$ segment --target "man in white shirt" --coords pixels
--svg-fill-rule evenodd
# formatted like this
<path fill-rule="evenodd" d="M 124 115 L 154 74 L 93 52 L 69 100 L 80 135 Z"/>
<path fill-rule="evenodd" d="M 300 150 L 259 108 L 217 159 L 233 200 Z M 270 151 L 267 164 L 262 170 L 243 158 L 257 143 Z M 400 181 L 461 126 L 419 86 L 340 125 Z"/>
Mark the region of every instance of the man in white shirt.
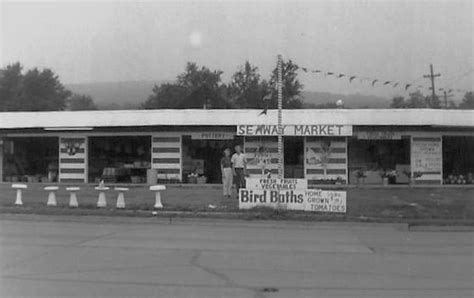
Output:
<path fill-rule="evenodd" d="M 247 164 L 245 156 L 241 151 L 241 146 L 236 144 L 235 149 L 235 153 L 233 154 L 231 159 L 233 174 L 236 178 L 235 182 L 237 190 L 237 194 L 239 193 L 239 189 L 241 188 L 245 188 L 245 182 L 246 170 Z"/>

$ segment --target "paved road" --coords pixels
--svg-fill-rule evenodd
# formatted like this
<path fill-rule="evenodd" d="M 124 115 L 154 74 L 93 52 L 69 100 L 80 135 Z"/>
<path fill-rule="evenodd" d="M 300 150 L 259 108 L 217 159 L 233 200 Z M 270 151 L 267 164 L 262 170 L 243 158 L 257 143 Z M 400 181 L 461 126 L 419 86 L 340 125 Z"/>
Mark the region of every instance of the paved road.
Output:
<path fill-rule="evenodd" d="M 58 217 L 30 216 L 0 217 L 0 260 L 1 264 L 0 296 L 46 296 L 98 296 L 207 297 L 422 297 L 474 297 L 473 268 L 473 232 L 409 232 L 403 226 L 385 225 L 276 222 L 256 222 L 213 220 L 174 220 L 171 224 L 168 220 L 152 218 L 94 218 Z"/>

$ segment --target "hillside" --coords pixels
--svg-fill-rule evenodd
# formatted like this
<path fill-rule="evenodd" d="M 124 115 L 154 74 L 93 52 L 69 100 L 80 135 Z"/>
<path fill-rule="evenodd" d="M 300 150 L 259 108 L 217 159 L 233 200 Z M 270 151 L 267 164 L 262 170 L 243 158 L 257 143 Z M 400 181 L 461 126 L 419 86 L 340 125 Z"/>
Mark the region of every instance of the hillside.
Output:
<path fill-rule="evenodd" d="M 138 107 L 147 100 L 148 96 L 152 93 L 152 89 L 155 84 L 160 84 L 163 82 L 143 81 L 127 81 L 125 82 L 108 82 L 94 83 L 74 84 L 66 85 L 66 88 L 75 93 L 90 95 L 101 109 L 129 109 Z"/>
<path fill-rule="evenodd" d="M 330 103 L 334 103 L 341 98 L 344 102 L 345 107 L 350 108 L 390 108 L 390 100 L 386 98 L 369 95 L 357 94 L 351 94 L 347 95 L 324 92 L 304 91 L 303 90 L 302 95 L 305 106 L 309 108 L 316 107 L 319 105 Z"/>
<path fill-rule="evenodd" d="M 131 109 L 140 107 L 141 103 L 145 102 L 151 93 L 154 85 L 164 83 L 164 81 L 155 82 L 151 81 L 127 81 L 125 82 L 107 82 L 95 83 L 73 84 L 65 85 L 68 89 L 75 93 L 90 95 L 101 109 Z M 347 95 L 324 92 L 307 91 L 303 91 L 302 94 L 306 108 L 313 108 L 319 105 L 329 103 L 334 103 L 339 99 L 343 100 L 346 108 L 388 108 L 390 104 L 390 100 L 385 98 L 370 95 L 354 94 Z"/>

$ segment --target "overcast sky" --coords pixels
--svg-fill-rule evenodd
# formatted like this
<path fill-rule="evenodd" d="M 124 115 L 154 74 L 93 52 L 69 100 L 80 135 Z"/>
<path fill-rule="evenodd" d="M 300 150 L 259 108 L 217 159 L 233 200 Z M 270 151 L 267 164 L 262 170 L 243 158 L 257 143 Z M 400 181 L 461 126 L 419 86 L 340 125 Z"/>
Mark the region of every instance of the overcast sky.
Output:
<path fill-rule="evenodd" d="M 430 63 L 434 63 L 435 71 L 441 73 L 437 87 L 473 88 L 473 1 L 326 1 L 305 2 L 273 1 L 217 1 L 197 2 L 185 1 L 163 2 L 69 2 L 64 3 L 44 2 L 1 2 L 1 49 L 1 67 L 18 60 L 26 67 L 50 67 L 58 74 L 64 83 L 172 79 L 183 70 L 187 61 L 193 61 L 211 68 L 223 70 L 226 82 L 237 68 L 247 60 L 259 67 L 262 76 L 267 77 L 276 63 L 276 54 L 281 53 L 285 59 L 290 58 L 303 67 L 403 82 L 415 82 L 426 86 L 430 83 L 421 76 L 428 72 Z M 363 83 L 313 74 L 301 73 L 300 77 L 307 90 L 369 94 L 391 96 L 403 93 L 403 89 L 380 85 L 373 88 L 370 82 Z"/>

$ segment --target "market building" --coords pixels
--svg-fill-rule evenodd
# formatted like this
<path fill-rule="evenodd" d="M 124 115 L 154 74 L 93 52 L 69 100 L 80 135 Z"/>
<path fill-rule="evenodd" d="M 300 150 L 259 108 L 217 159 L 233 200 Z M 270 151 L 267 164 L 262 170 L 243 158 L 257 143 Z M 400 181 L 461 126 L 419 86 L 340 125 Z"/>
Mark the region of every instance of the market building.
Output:
<path fill-rule="evenodd" d="M 97 183 L 101 180 L 110 183 L 221 183 L 220 158 L 224 149 L 242 145 L 247 158 L 249 176 L 277 175 L 278 164 L 277 133 L 277 111 L 269 110 L 267 115 L 260 115 L 260 110 L 131 110 L 127 111 L 33 112 L 12 112 L 0 113 L 0 176 L 3 182 L 26 182 Z M 474 112 L 467 110 L 395 109 L 351 109 L 317 110 L 283 110 L 284 178 L 305 178 L 309 184 L 405 184 L 412 183 L 422 185 L 465 184 L 473 183 L 474 163 Z"/>

